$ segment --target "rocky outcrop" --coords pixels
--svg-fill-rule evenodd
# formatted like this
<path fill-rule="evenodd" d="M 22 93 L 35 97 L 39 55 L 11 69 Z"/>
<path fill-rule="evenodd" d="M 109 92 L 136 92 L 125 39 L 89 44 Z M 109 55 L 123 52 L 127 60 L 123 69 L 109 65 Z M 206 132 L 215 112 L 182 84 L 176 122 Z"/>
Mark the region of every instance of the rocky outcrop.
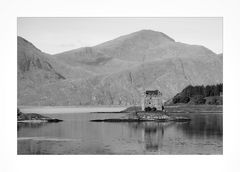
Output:
<path fill-rule="evenodd" d="M 58 119 L 54 118 L 50 118 L 36 113 L 22 113 L 18 108 L 17 111 L 17 121 L 20 122 L 29 123 L 29 122 L 33 123 L 40 122 L 62 122 L 63 120 Z"/>

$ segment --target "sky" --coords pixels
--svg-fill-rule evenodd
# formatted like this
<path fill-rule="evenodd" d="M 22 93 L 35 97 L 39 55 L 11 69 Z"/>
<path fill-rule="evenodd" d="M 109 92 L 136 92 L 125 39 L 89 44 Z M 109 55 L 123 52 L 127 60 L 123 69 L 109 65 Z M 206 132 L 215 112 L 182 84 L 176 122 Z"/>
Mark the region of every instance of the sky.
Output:
<path fill-rule="evenodd" d="M 32 43 L 38 48 L 44 52 L 51 54 L 55 54 L 82 47 L 89 47 L 117 38 L 117 37 L 141 30 L 146 29 L 163 32 L 178 42 L 197 45 L 202 45 L 217 53 L 222 53 L 223 35 L 223 18 L 178 18 L 180 17 L 172 18 L 40 18 L 20 17 L 17 21 L 17 35 L 26 39 Z"/>

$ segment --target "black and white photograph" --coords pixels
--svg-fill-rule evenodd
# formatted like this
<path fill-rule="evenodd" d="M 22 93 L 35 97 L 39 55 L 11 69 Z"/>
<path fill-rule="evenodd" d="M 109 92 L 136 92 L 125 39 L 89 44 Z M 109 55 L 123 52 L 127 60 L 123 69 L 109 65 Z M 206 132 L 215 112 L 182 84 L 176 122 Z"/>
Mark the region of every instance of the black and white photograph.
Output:
<path fill-rule="evenodd" d="M 17 17 L 17 107 L 16 111 L 17 125 L 17 155 L 149 155 L 223 155 L 223 88 L 223 29 L 223 17 L 218 17 Z"/>
<path fill-rule="evenodd" d="M 239 43 L 240 37 L 240 13 L 238 0 L 207 1 L 195 0 L 120 0 L 40 0 L 2 0 L 0 8 L 0 55 L 1 59 L 0 76 L 1 80 L 0 89 L 0 172 L 117 172 L 222 172 L 239 172 L 240 146 L 240 117 L 239 113 L 240 63 Z"/>

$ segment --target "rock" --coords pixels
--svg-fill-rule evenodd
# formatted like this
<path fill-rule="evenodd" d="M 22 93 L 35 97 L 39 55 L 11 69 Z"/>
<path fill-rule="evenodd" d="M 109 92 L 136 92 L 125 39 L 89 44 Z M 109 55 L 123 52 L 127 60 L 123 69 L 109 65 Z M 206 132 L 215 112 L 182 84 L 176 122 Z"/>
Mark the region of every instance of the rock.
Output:
<path fill-rule="evenodd" d="M 48 119 L 47 122 L 62 122 L 64 120 L 56 119 Z"/>
<path fill-rule="evenodd" d="M 20 122 L 62 122 L 63 120 L 52 118 L 48 117 L 35 113 L 22 113 L 18 108 L 17 113 L 17 121 Z"/>

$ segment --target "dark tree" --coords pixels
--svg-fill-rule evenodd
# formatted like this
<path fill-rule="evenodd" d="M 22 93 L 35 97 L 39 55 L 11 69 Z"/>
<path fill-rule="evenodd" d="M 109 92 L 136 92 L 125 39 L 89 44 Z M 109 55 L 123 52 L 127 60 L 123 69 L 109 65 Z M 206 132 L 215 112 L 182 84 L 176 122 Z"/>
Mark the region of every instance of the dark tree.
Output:
<path fill-rule="evenodd" d="M 205 97 L 207 97 L 220 96 L 220 95 L 223 91 L 223 83 L 215 85 L 211 85 L 203 86 L 204 85 L 198 86 L 194 86 L 190 85 L 183 89 L 182 92 L 179 93 L 175 96 L 174 96 L 172 100 L 174 104 L 179 103 L 188 103 L 203 104 L 206 102 Z M 221 104 L 222 101 L 216 101 L 216 103 L 214 98 L 213 101 L 209 102 L 212 104 Z"/>

